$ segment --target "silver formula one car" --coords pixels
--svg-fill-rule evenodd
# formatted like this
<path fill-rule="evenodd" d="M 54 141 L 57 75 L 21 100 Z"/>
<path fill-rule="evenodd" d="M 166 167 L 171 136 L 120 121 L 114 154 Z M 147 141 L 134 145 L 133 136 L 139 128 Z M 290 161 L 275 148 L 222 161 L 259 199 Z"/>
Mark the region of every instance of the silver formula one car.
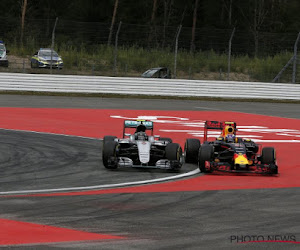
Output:
<path fill-rule="evenodd" d="M 118 138 L 115 136 L 105 136 L 103 139 L 103 148 L 102 155 L 103 165 L 108 169 L 115 169 L 119 167 L 132 167 L 155 168 L 174 170 L 176 171 L 180 170 L 183 161 L 182 150 L 179 144 L 172 142 L 172 139 L 168 138 L 161 138 L 158 136 L 153 135 L 153 121 L 141 121 L 125 120 L 124 123 L 123 134 L 123 138 Z M 125 129 L 135 129 L 134 133 L 125 133 Z M 150 135 L 145 132 L 148 130 L 152 131 Z"/>

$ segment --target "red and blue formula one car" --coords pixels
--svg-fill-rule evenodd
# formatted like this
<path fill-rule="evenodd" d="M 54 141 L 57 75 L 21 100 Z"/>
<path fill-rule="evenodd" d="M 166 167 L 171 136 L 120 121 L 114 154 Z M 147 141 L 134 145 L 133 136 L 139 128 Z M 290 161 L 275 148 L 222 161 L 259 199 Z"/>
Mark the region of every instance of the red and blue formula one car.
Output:
<path fill-rule="evenodd" d="M 278 167 L 276 164 L 276 155 L 274 147 L 262 147 L 250 139 L 240 138 L 235 135 L 237 130 L 235 122 L 206 121 L 204 129 L 204 141 L 202 145 L 200 144 L 200 140 L 196 139 L 187 139 L 185 145 L 185 162 L 197 163 L 201 172 L 207 173 L 215 171 L 238 173 L 274 174 L 278 174 Z M 213 141 L 208 141 L 207 136 L 209 130 L 222 130 L 222 134 Z"/>

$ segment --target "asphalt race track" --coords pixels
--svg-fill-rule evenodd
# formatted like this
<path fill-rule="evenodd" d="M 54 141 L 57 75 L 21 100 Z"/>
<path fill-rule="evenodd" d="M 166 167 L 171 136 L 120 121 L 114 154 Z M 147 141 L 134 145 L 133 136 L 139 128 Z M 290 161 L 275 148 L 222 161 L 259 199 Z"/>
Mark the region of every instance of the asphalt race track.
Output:
<path fill-rule="evenodd" d="M 300 200 L 299 191 L 300 165 L 297 159 L 300 136 L 300 104 L 252 103 L 169 100 L 152 100 L 35 96 L 0 95 L 1 128 L 0 135 L 0 247 L 12 249 L 195 249 L 299 249 L 300 239 Z M 106 170 L 102 164 L 102 143 L 99 138 L 116 130 L 121 131 L 121 116 L 135 117 L 140 114 L 168 119 L 186 116 L 190 118 L 190 122 L 178 127 L 174 120 L 159 124 L 157 128 L 160 133 L 169 133 L 181 143 L 187 135 L 182 128 L 197 129 L 196 119 L 198 115 L 211 118 L 217 115 L 223 118 L 231 117 L 240 121 L 242 125 L 259 125 L 260 133 L 241 129 L 241 133 L 247 133 L 263 140 L 277 141 L 275 145 L 281 153 L 278 157 L 280 175 L 276 177 L 256 176 L 211 176 L 198 173 L 178 179 L 162 181 L 153 184 L 133 185 L 134 182 L 172 177 L 197 170 L 197 165 L 185 164 L 180 173 L 174 173 L 161 170 L 119 169 L 115 171 Z M 275 130 L 283 126 L 288 129 L 282 132 Z M 103 126 L 96 122 L 103 119 Z M 112 186 L 115 184 L 125 184 L 120 187 Z M 292 166 L 286 166 L 285 162 L 290 162 Z M 113 120 L 107 119 L 113 115 Z M 251 124 L 247 123 L 247 116 Z M 291 144 L 288 139 L 294 140 Z"/>

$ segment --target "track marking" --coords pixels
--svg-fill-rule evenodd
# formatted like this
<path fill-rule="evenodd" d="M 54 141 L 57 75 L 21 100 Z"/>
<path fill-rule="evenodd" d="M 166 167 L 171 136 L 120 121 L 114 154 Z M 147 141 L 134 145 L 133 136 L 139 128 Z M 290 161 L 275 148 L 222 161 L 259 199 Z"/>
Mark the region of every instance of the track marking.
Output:
<path fill-rule="evenodd" d="M 216 111 L 222 111 L 222 109 L 217 108 L 213 108 L 198 106 L 193 107 L 196 109 L 202 109 L 203 111 L 207 110 Z"/>
<path fill-rule="evenodd" d="M 0 192 L 0 195 L 6 195 L 27 194 L 43 193 L 62 192 L 81 191 L 88 190 L 101 189 L 110 188 L 123 187 L 128 186 L 139 185 L 155 183 L 160 182 L 172 180 L 188 177 L 198 174 L 200 171 L 199 169 L 195 169 L 195 170 L 185 173 L 173 176 L 161 178 L 147 180 L 141 181 L 128 182 L 115 184 L 110 184 L 100 185 L 81 187 L 71 187 L 63 188 L 51 189 L 29 190 L 24 190 L 10 191 Z"/>
<path fill-rule="evenodd" d="M 71 135 L 63 134 L 48 132 L 43 132 L 27 130 L 13 129 L 0 128 L 0 130 L 8 131 L 12 131 L 23 132 L 39 134 L 54 135 L 69 137 L 75 137 L 94 140 L 102 140 L 102 138 L 87 137 L 81 136 Z"/>

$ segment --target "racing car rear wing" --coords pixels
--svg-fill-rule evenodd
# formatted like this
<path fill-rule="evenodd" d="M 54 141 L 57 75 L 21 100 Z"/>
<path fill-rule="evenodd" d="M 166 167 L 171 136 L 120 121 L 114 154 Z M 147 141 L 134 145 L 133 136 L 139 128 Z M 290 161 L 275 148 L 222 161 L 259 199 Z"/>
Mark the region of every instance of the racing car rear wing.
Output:
<path fill-rule="evenodd" d="M 204 131 L 204 141 L 207 141 L 207 131 L 210 130 L 223 130 L 223 128 L 227 125 L 228 125 L 234 128 L 235 132 L 237 130 L 236 127 L 236 123 L 234 122 L 228 122 L 212 121 L 207 121 L 205 122 Z"/>
<path fill-rule="evenodd" d="M 125 129 L 128 128 L 136 128 L 140 125 L 144 125 L 146 128 L 146 130 L 151 130 L 151 134 L 153 135 L 153 123 L 152 121 L 140 120 L 126 120 L 124 121 L 123 134 L 123 138 L 125 135 Z"/>

